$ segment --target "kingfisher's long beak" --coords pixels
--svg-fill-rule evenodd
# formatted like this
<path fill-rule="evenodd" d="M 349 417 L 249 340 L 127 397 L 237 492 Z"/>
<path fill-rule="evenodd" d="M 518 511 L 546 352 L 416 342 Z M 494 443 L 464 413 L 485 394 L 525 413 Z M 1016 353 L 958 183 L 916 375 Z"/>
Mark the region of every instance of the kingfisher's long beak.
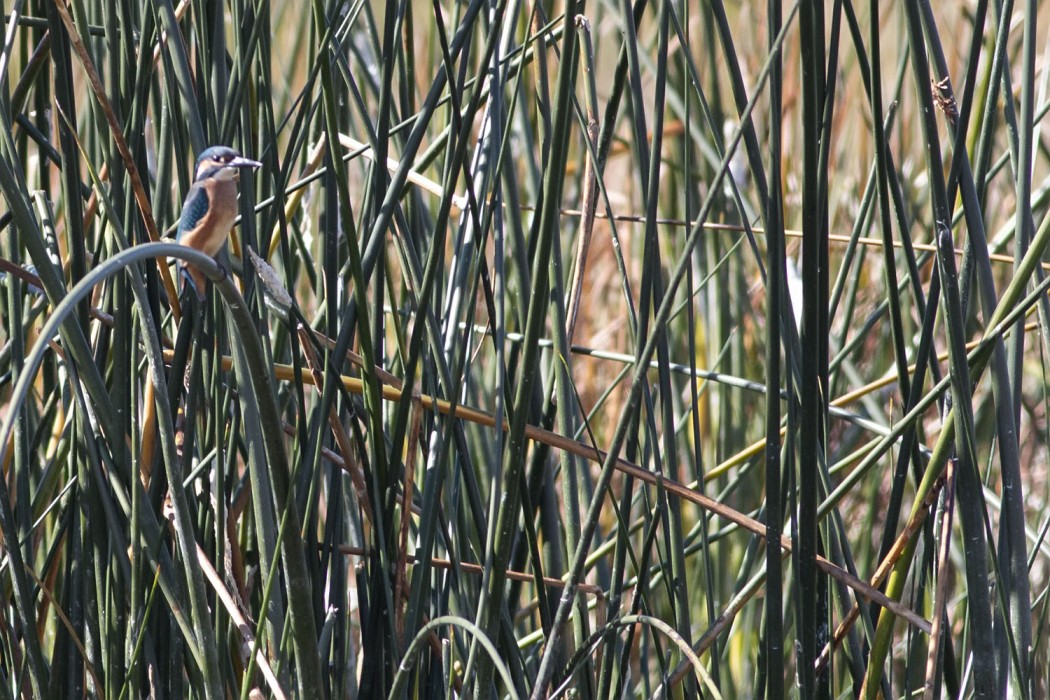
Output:
<path fill-rule="evenodd" d="M 261 167 L 262 163 L 242 156 L 238 156 L 228 162 L 227 166 L 241 168 L 253 168 L 253 169 Z"/>

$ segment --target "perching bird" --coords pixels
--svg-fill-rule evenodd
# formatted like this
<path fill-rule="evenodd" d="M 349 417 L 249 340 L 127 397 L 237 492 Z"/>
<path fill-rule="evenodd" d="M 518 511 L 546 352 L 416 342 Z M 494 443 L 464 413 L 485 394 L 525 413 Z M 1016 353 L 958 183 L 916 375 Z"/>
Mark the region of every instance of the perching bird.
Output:
<path fill-rule="evenodd" d="M 241 156 L 236 150 L 223 146 L 212 146 L 203 151 L 196 160 L 194 181 L 183 204 L 177 235 L 178 242 L 201 251 L 214 258 L 221 250 L 228 236 L 238 212 L 237 199 L 238 195 L 237 182 L 242 168 L 259 168 L 261 163 Z M 204 300 L 206 279 L 202 273 L 190 264 L 181 268 L 200 299 Z"/>

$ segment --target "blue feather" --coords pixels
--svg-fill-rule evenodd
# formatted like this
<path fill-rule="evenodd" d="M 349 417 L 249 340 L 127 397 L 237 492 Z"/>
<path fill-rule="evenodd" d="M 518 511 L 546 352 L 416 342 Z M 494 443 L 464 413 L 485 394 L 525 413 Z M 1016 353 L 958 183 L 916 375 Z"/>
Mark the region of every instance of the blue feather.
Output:
<path fill-rule="evenodd" d="M 182 209 L 178 230 L 178 240 L 185 233 L 195 229 L 208 212 L 210 202 L 208 194 L 204 187 L 194 186 L 189 193 Z"/>

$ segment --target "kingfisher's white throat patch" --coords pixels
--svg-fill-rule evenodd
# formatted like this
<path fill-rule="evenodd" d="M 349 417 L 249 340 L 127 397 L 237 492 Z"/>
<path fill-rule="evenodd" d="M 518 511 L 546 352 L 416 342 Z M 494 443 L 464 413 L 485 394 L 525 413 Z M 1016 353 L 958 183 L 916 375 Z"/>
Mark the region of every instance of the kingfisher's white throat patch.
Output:
<path fill-rule="evenodd" d="M 214 175 L 215 179 L 226 181 L 237 181 L 239 178 L 239 168 L 227 166 L 219 169 Z"/>

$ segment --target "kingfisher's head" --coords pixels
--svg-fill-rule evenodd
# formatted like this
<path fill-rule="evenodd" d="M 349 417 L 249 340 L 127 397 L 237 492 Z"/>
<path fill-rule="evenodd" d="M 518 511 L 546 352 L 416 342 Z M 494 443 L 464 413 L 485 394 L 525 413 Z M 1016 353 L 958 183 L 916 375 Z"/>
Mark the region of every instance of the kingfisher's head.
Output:
<path fill-rule="evenodd" d="M 260 162 L 245 157 L 232 148 L 224 146 L 212 146 L 201 152 L 196 162 L 194 178 L 195 184 L 210 180 L 227 181 L 235 181 L 239 178 L 240 170 L 244 168 L 257 168 L 261 166 Z"/>

